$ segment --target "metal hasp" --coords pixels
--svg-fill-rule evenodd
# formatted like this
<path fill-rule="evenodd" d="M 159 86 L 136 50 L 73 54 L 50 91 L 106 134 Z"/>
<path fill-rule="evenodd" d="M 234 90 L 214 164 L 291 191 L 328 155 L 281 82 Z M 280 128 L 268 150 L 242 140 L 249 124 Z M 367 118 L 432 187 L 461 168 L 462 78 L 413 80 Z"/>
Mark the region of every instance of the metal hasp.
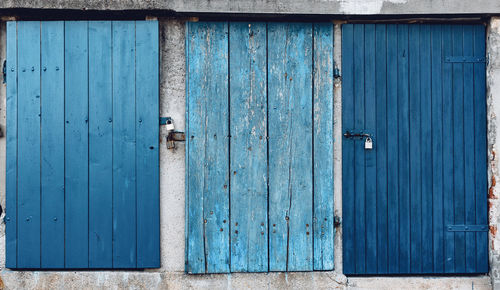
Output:
<path fill-rule="evenodd" d="M 167 127 L 167 135 L 166 139 L 167 143 L 167 149 L 174 149 L 175 145 L 174 141 L 181 142 L 185 141 L 185 134 L 184 132 L 174 131 L 173 120 L 171 117 L 160 117 L 160 122 L 159 120 L 160 125 L 166 125 Z"/>
<path fill-rule="evenodd" d="M 4 84 L 6 83 L 7 75 L 7 62 L 8 61 L 4 60 L 2 70 L 2 83 Z"/>
<path fill-rule="evenodd" d="M 366 138 L 371 138 L 371 135 L 366 133 L 360 132 L 362 133 L 353 133 L 349 131 L 347 131 L 342 135 L 346 138 L 361 138 L 359 139 Z"/>
<path fill-rule="evenodd" d="M 172 118 L 170 117 L 160 117 L 159 124 L 162 125 L 167 125 L 168 122 L 172 122 Z"/>

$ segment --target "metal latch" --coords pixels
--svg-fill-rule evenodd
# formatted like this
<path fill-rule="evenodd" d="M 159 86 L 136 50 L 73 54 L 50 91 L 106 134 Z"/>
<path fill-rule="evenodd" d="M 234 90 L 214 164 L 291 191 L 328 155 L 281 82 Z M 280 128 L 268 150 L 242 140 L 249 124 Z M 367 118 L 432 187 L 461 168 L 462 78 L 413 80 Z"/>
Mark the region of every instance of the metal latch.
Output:
<path fill-rule="evenodd" d="M 2 70 L 2 83 L 5 84 L 7 80 L 7 62 L 8 61 L 4 60 Z"/>
<path fill-rule="evenodd" d="M 173 142 L 181 142 L 185 141 L 185 133 L 183 132 L 175 131 L 175 128 L 172 117 L 160 117 L 160 125 L 165 125 L 167 130 L 167 135 L 166 139 L 167 145 L 167 149 L 174 149 L 175 147 L 175 143 Z"/>

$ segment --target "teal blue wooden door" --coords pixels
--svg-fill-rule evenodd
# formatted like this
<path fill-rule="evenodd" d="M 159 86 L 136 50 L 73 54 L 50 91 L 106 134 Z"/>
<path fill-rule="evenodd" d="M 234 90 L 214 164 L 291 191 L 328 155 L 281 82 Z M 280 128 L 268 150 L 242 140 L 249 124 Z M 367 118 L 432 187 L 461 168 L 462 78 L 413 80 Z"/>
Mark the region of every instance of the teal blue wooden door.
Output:
<path fill-rule="evenodd" d="M 481 25 L 424 25 L 346 24 L 342 28 L 343 131 L 347 133 L 343 139 L 343 250 L 344 272 L 348 274 L 402 274 L 487 273 L 488 269 L 487 172 L 485 62 L 485 27 Z M 373 150 L 365 150 L 365 137 L 348 136 L 353 134 L 368 133 L 373 141 Z"/>
<path fill-rule="evenodd" d="M 7 22 L 7 112 L 6 235 L 6 268 L 159 268 L 159 204 L 158 95 L 158 24 L 154 21 L 104 21 L 28 22 Z"/>
<path fill-rule="evenodd" d="M 333 270 L 333 240 L 335 231 L 333 221 L 333 24 L 289 23 L 199 22 L 188 23 L 186 36 L 187 74 L 186 89 L 187 93 L 186 208 L 187 223 L 186 234 L 186 271 L 191 273 L 251 272 Z"/>

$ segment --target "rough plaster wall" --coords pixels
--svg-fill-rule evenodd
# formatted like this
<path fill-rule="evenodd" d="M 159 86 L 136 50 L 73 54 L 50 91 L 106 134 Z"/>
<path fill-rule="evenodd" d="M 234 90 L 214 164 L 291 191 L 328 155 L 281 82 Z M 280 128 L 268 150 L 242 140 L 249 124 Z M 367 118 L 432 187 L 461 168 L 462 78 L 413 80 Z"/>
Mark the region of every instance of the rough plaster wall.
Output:
<path fill-rule="evenodd" d="M 306 1 L 300 0 L 199 0 L 195 1 L 183 0 L 109 0 L 105 1 L 99 0 L 1 0 L 0 8 L 43 8 L 96 10 L 157 9 L 182 13 L 203 13 L 207 12 L 226 13 L 266 13 L 289 14 L 336 14 L 340 15 L 373 14 L 413 15 L 418 14 L 465 14 L 500 13 L 500 2 L 496 0 L 476 0 L 472 6 L 469 1 L 445 0 L 313 0 Z"/>
<path fill-rule="evenodd" d="M 341 80 L 342 79 L 338 78 L 334 80 L 334 126 L 333 124 L 334 139 L 334 214 L 342 219 L 342 141 L 342 123 Z M 334 244 L 334 268 L 340 273 L 342 273 L 342 226 L 336 228 Z M 341 24 L 335 24 L 334 29 L 334 57 L 335 67 L 341 71 Z"/>
<path fill-rule="evenodd" d="M 498 198 L 500 195 L 499 188 L 496 184 L 497 180 L 500 181 L 500 174 L 497 154 L 500 153 L 500 145 L 496 142 L 499 138 L 500 130 L 497 130 L 500 119 L 496 116 L 500 116 L 500 18 L 492 18 L 488 27 L 487 54 L 489 58 L 489 64 L 487 68 L 487 87 L 488 91 L 487 96 L 488 135 L 489 171 L 489 191 L 488 200 L 490 232 L 490 273 L 494 285 L 500 290 L 500 238 L 497 233 L 500 220 L 500 201 Z"/>
<path fill-rule="evenodd" d="M 184 256 L 185 236 L 184 232 L 185 216 L 185 182 L 185 150 L 184 143 L 177 143 L 174 151 L 166 148 L 166 127 L 161 125 L 160 140 L 160 182 L 161 204 L 161 256 L 162 270 L 184 272 Z M 185 124 L 185 47 L 185 25 L 183 21 L 173 19 L 171 20 L 160 21 L 160 50 L 161 68 L 160 77 L 161 81 L 160 88 L 160 116 L 172 117 L 176 130 L 184 132 Z"/>
<path fill-rule="evenodd" d="M 184 274 L 184 245 L 185 201 L 184 172 L 185 152 L 183 143 L 177 143 L 175 151 L 166 149 L 164 127 L 161 131 L 160 161 L 161 223 L 161 256 L 162 268 L 143 271 L 65 271 L 61 272 L 45 271 L 11 271 L 4 268 L 5 263 L 4 224 L 0 225 L 0 288 L 15 289 L 87 289 L 91 288 L 106 289 L 130 288 L 135 289 L 303 289 L 328 289 L 337 288 L 370 289 L 491 289 L 489 276 L 463 277 L 402 277 L 394 278 L 360 277 L 347 279 L 342 273 L 342 261 L 341 232 L 338 228 L 335 240 L 335 271 L 327 272 L 250 274 L 188 275 Z M 160 115 L 172 117 L 177 130 L 183 131 L 185 127 L 185 57 L 184 53 L 185 23 L 180 19 L 161 19 L 160 24 L 160 62 Z M 336 79 L 334 107 L 335 115 L 334 126 L 335 214 L 341 216 L 342 193 L 341 180 L 341 81 Z M 5 138 L 0 138 L 0 205 L 5 206 Z M 340 68 L 341 24 L 335 24 L 335 64 Z M 0 126 L 5 130 L 5 85 L 0 85 Z M 5 23 L 0 22 L 0 60 L 5 59 Z M 497 81 L 500 93 L 500 72 Z M 500 111 L 500 102 L 494 107 Z M 497 25 L 500 36 L 500 19 Z M 499 267 L 498 262 L 491 266 Z"/>

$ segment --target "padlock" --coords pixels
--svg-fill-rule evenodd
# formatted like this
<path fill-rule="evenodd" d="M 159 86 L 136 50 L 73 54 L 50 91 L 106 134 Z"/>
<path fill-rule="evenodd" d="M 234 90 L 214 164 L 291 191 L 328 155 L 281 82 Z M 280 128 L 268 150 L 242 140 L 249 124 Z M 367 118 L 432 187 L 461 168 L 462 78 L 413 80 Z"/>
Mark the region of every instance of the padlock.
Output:
<path fill-rule="evenodd" d="M 364 146 L 366 150 L 370 150 L 373 149 L 373 142 L 371 138 L 372 137 L 368 137 L 365 139 L 365 143 Z"/>
<path fill-rule="evenodd" d="M 172 121 L 173 120 L 167 120 L 166 124 L 166 128 L 168 132 L 173 131 L 174 131 L 175 127 L 174 129 L 174 125 Z"/>

